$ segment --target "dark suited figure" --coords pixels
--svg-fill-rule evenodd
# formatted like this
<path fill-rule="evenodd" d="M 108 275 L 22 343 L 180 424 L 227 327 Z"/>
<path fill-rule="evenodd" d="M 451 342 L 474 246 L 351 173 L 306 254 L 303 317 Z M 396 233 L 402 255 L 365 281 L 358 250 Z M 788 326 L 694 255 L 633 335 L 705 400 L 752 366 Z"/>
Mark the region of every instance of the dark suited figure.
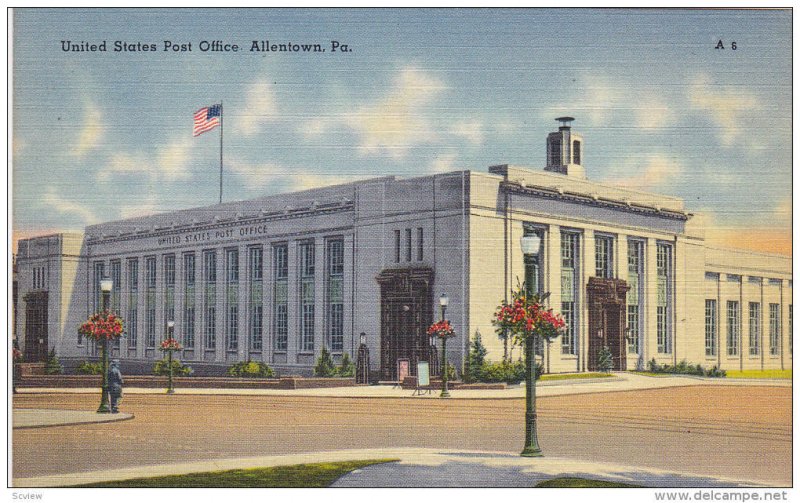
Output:
<path fill-rule="evenodd" d="M 119 366 L 119 360 L 112 360 L 108 372 L 108 385 L 111 408 L 111 413 L 118 413 L 118 406 L 122 397 L 123 379 Z"/>

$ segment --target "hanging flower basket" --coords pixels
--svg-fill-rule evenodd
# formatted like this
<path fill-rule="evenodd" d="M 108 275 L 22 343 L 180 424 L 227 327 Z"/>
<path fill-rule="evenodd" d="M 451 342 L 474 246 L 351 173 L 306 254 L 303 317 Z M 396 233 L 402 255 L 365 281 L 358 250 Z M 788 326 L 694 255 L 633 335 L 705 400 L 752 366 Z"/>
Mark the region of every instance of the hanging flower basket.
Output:
<path fill-rule="evenodd" d="M 124 332 L 123 320 L 115 314 L 107 311 L 93 314 L 90 318 L 79 327 L 78 333 L 83 336 L 97 341 L 108 340 L 114 340 L 122 336 Z"/>
<path fill-rule="evenodd" d="M 162 341 L 160 347 L 162 351 L 175 351 L 183 349 L 179 342 L 173 338 L 169 338 Z"/>
<path fill-rule="evenodd" d="M 523 342 L 529 337 L 536 335 L 547 340 L 551 340 L 561 335 L 566 325 L 562 315 L 553 313 L 552 309 L 545 308 L 539 297 L 534 295 L 530 299 L 526 299 L 523 288 L 518 291 L 513 293 L 511 302 L 503 301 L 497 308 L 494 316 L 493 323 L 499 331 L 511 333 L 518 342 Z"/>
<path fill-rule="evenodd" d="M 454 336 L 455 332 L 448 320 L 442 320 L 434 323 L 428 328 L 427 333 L 429 336 L 432 335 L 442 339 L 450 338 Z"/>

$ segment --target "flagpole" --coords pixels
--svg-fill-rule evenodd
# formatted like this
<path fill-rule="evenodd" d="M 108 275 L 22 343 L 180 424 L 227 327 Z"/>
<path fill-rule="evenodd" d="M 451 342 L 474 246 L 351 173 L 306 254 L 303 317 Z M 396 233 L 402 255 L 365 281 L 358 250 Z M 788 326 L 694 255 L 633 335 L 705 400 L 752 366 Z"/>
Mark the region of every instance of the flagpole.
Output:
<path fill-rule="evenodd" d="M 220 177 L 219 200 L 220 205 L 222 203 L 223 185 L 223 133 L 224 115 L 223 110 L 222 101 L 220 101 Z"/>

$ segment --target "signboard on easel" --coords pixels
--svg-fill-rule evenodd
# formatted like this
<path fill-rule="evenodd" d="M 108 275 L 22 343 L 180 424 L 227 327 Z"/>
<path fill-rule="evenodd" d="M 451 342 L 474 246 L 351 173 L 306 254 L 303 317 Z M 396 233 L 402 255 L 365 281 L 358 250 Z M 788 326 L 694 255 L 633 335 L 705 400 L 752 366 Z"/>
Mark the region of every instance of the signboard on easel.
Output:
<path fill-rule="evenodd" d="M 419 361 L 418 364 L 418 387 L 425 387 L 430 386 L 430 380 L 429 363 L 426 361 Z"/>
<path fill-rule="evenodd" d="M 397 381 L 402 384 L 405 378 L 410 375 L 410 361 L 407 359 L 399 359 L 397 362 Z"/>
<path fill-rule="evenodd" d="M 419 361 L 417 364 L 417 385 L 413 395 L 420 395 L 424 393 L 431 393 L 432 391 L 430 387 L 430 371 L 429 362 L 425 361 Z"/>

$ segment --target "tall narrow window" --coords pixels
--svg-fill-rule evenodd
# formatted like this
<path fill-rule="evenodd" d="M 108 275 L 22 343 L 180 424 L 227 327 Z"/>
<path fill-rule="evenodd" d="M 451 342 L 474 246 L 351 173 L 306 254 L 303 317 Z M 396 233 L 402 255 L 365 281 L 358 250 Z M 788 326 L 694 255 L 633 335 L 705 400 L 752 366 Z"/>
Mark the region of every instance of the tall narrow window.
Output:
<path fill-rule="evenodd" d="M 174 254 L 170 254 L 163 257 L 164 285 L 164 318 L 163 322 L 164 326 L 162 333 L 167 334 L 166 326 L 169 321 L 175 321 L 175 298 L 176 276 L 176 259 Z"/>
<path fill-rule="evenodd" d="M 644 242 L 637 240 L 628 240 L 628 284 L 630 288 L 627 295 L 627 325 L 629 338 L 628 341 L 628 351 L 632 353 L 640 353 L 641 317 L 641 313 L 642 305 L 640 301 L 641 282 L 643 275 Z"/>
<path fill-rule="evenodd" d="M 315 280 L 314 242 L 306 242 L 299 245 L 300 268 L 300 330 L 301 334 L 300 347 L 300 352 L 314 352 L 315 314 Z"/>
<path fill-rule="evenodd" d="M 705 354 L 710 357 L 717 355 L 717 301 L 714 299 L 705 299 Z"/>
<path fill-rule="evenodd" d="M 411 263 L 412 259 L 412 229 L 408 228 L 405 231 L 405 237 L 406 261 Z"/>
<path fill-rule="evenodd" d="M 769 303 L 769 317 L 770 349 L 770 356 L 776 356 L 780 354 L 780 304 L 776 303 Z"/>
<path fill-rule="evenodd" d="M 671 312 L 671 247 L 666 244 L 657 244 L 657 297 L 656 301 L 657 327 L 657 350 L 659 353 L 672 354 L 672 349 L 671 324 L 670 320 Z"/>
<path fill-rule="evenodd" d="M 216 284 L 217 280 L 216 267 L 216 252 L 212 250 L 203 252 L 203 258 L 204 302 L 203 306 L 204 312 L 203 320 L 204 338 L 204 348 L 207 350 L 212 350 L 216 348 Z"/>
<path fill-rule="evenodd" d="M 417 229 L 417 261 L 423 261 L 424 257 L 424 232 L 422 226 Z"/>
<path fill-rule="evenodd" d="M 184 347 L 188 349 L 193 349 L 195 344 L 195 323 L 196 309 L 195 305 L 196 271 L 196 259 L 194 253 L 188 253 L 183 256 L 183 288 L 184 292 L 183 307 L 183 317 L 182 321 L 183 343 Z"/>
<path fill-rule="evenodd" d="M 128 300 L 128 317 L 126 327 L 128 338 L 128 348 L 136 350 L 138 339 L 138 283 L 139 285 L 138 276 L 138 259 L 132 258 L 127 261 L 127 278 Z"/>
<path fill-rule="evenodd" d="M 760 303 L 750 302 L 749 305 L 749 355 L 754 356 L 760 354 L 760 336 L 761 332 L 760 321 L 761 316 L 760 309 Z"/>
<path fill-rule="evenodd" d="M 605 236 L 595 235 L 596 267 L 595 275 L 599 278 L 613 278 L 613 238 L 609 236 Z"/>
<path fill-rule="evenodd" d="M 549 161 L 549 165 L 554 166 L 561 165 L 561 149 L 562 143 L 560 138 L 554 138 L 549 142 L 550 148 L 549 154 L 550 158 Z"/>
<path fill-rule="evenodd" d="M 401 252 L 401 243 L 400 230 L 394 230 L 394 248 L 395 262 L 398 263 L 400 262 Z"/>
<path fill-rule="evenodd" d="M 327 242 L 327 314 L 328 338 L 332 352 L 337 353 L 343 352 L 344 332 L 343 280 L 344 266 L 344 244 L 342 239 L 332 239 Z"/>
<path fill-rule="evenodd" d="M 728 356 L 737 356 L 739 352 L 740 314 L 738 301 L 727 301 L 727 352 Z"/>
<path fill-rule="evenodd" d="M 111 297 L 111 311 L 115 313 L 121 313 L 120 308 L 122 289 L 122 275 L 121 260 L 114 260 L 110 262 L 112 286 Z M 115 338 L 113 344 L 114 349 L 119 349 L 121 345 L 121 341 L 120 338 Z"/>
<path fill-rule="evenodd" d="M 577 337 L 579 325 L 577 303 L 577 288 L 579 260 L 579 249 L 578 240 L 579 236 L 577 233 L 561 232 L 561 312 L 566 323 L 565 331 L 562 337 L 562 354 L 577 355 Z"/>
<path fill-rule="evenodd" d="M 238 294 L 239 272 L 239 253 L 237 249 L 231 249 L 226 251 L 226 296 L 225 301 L 226 307 L 225 311 L 226 317 L 225 331 L 226 339 L 226 348 L 229 352 L 238 350 L 238 327 L 239 309 Z"/>
<path fill-rule="evenodd" d="M 112 289 L 111 294 L 111 311 L 117 313 L 121 312 L 120 311 L 122 280 L 121 263 L 118 259 L 110 262 L 111 270 Z"/>
<path fill-rule="evenodd" d="M 274 347 L 275 351 L 283 352 L 287 351 L 288 341 L 288 247 L 285 243 L 273 246 L 274 296 L 274 317 L 273 315 Z"/>
<path fill-rule="evenodd" d="M 102 300 L 102 292 L 100 282 L 104 277 L 105 271 L 105 266 L 103 262 L 96 262 L 94 265 L 94 303 L 93 308 L 94 312 L 98 312 L 103 309 Z"/>
<path fill-rule="evenodd" d="M 249 274 L 249 310 L 249 345 L 251 350 L 256 351 L 261 351 L 263 346 L 263 248 L 260 246 L 249 248 L 248 268 Z"/>
<path fill-rule="evenodd" d="M 145 285 L 146 289 L 145 294 L 146 309 L 145 316 L 145 335 L 147 348 L 154 348 L 156 341 L 156 257 L 145 257 Z"/>
<path fill-rule="evenodd" d="M 580 141 L 574 139 L 573 144 L 573 163 L 576 164 L 580 165 L 581 163 L 581 145 Z"/>

